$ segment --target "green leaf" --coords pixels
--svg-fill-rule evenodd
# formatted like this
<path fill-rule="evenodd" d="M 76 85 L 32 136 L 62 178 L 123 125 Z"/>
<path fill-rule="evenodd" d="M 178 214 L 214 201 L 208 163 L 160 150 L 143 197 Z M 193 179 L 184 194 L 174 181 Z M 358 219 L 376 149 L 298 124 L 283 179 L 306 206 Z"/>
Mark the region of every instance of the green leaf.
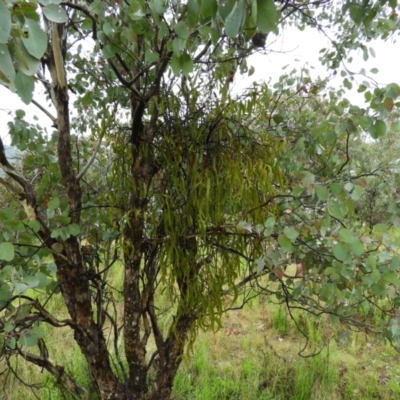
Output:
<path fill-rule="evenodd" d="M 33 98 L 33 94 L 35 85 L 34 79 L 30 76 L 26 75 L 23 72 L 19 71 L 18 72 L 15 78 L 14 84 L 18 95 L 25 104 L 29 104 Z"/>
<path fill-rule="evenodd" d="M 61 243 L 57 242 L 53 244 L 52 245 L 51 247 L 52 249 L 55 253 L 60 253 L 64 250 L 64 246 Z"/>
<path fill-rule="evenodd" d="M 111 58 L 115 56 L 115 47 L 109 44 L 106 44 L 102 49 L 102 53 L 104 58 L 107 59 Z"/>
<path fill-rule="evenodd" d="M 46 214 L 49 219 L 53 218 L 55 213 L 54 209 L 50 208 L 49 207 L 46 211 Z"/>
<path fill-rule="evenodd" d="M 48 20 L 58 23 L 64 23 L 68 22 L 68 17 L 65 11 L 61 6 L 54 4 L 50 4 L 42 8 L 43 14 L 45 15 Z"/>
<path fill-rule="evenodd" d="M 357 24 L 358 24 L 363 20 L 364 14 L 364 9 L 361 4 L 355 3 L 357 4 L 350 4 L 349 8 L 350 10 L 350 18 Z"/>
<path fill-rule="evenodd" d="M 47 266 L 46 265 L 48 271 L 50 275 L 55 276 L 57 271 L 57 265 L 54 263 L 48 263 Z"/>
<path fill-rule="evenodd" d="M 384 281 L 379 279 L 376 284 L 371 287 L 371 288 L 375 293 L 377 295 L 382 297 L 386 296 L 387 292 L 387 286 Z M 380 276 L 379 272 L 378 275 Z"/>
<path fill-rule="evenodd" d="M 28 288 L 28 285 L 25 284 L 20 282 L 16 282 L 14 286 L 15 287 L 15 291 L 20 295 L 25 293 Z"/>
<path fill-rule="evenodd" d="M 293 250 L 292 244 L 290 239 L 285 235 L 284 234 L 280 234 L 278 237 L 278 242 L 279 244 L 285 251 L 290 252 Z"/>
<path fill-rule="evenodd" d="M 217 3 L 219 4 L 218 9 L 218 11 L 222 19 L 225 21 L 228 16 L 232 11 L 233 7 L 235 6 L 236 2 L 235 0 L 221 0 Z"/>
<path fill-rule="evenodd" d="M 188 26 L 185 21 L 180 21 L 174 28 L 175 33 L 180 37 L 184 39 L 187 39 L 190 35 L 190 30 Z"/>
<path fill-rule="evenodd" d="M 333 267 L 328 267 L 324 270 L 324 274 L 328 276 L 331 275 L 336 275 L 337 278 L 339 275 L 337 273 L 336 269 Z"/>
<path fill-rule="evenodd" d="M 376 54 L 374 49 L 371 47 L 369 49 L 370 53 L 373 58 L 376 58 Z"/>
<path fill-rule="evenodd" d="M 273 31 L 276 31 L 277 29 L 278 14 L 273 0 L 257 0 L 257 26 L 261 32 L 266 34 Z"/>
<path fill-rule="evenodd" d="M 55 197 L 57 198 L 54 198 L 50 201 L 48 203 L 48 209 L 54 210 L 55 209 L 59 207 L 60 203 L 60 202 L 59 198 Z"/>
<path fill-rule="evenodd" d="M 340 205 L 336 200 L 329 200 L 328 203 L 328 210 L 330 214 L 334 217 L 339 219 L 342 218 L 342 214 L 341 210 Z"/>
<path fill-rule="evenodd" d="M 394 121 L 393 123 L 392 121 L 391 127 L 392 128 L 390 128 L 392 132 L 400 132 L 400 122 L 398 121 Z"/>
<path fill-rule="evenodd" d="M 103 31 L 105 35 L 110 35 L 108 34 L 112 33 L 112 27 L 110 23 L 109 22 L 105 22 L 102 27 L 102 31 Z"/>
<path fill-rule="evenodd" d="M 335 195 L 340 195 L 343 191 L 343 185 L 335 182 L 333 184 L 332 182 L 329 186 L 330 191 Z"/>
<path fill-rule="evenodd" d="M 378 232 L 385 233 L 387 232 L 389 228 L 388 225 L 381 223 L 377 223 L 379 224 L 374 225 L 373 229 L 374 231 L 374 233 L 380 233 Z"/>
<path fill-rule="evenodd" d="M 23 43 L 26 49 L 31 55 L 37 59 L 41 59 L 45 52 L 47 47 L 47 35 L 41 28 L 38 22 L 27 18 L 25 20 L 24 30 L 27 36 L 22 38 Z"/>
<path fill-rule="evenodd" d="M 48 282 L 47 276 L 43 273 L 42 272 L 38 272 L 35 274 L 35 278 L 38 280 L 38 284 L 37 287 L 43 289 L 45 288 Z"/>
<path fill-rule="evenodd" d="M 340 261 L 345 261 L 348 259 L 349 253 L 349 249 L 347 245 L 347 244 L 338 242 L 340 243 L 335 244 L 332 251 L 333 251 L 334 256 Z"/>
<path fill-rule="evenodd" d="M 384 275 L 384 279 L 385 281 L 394 285 L 397 287 L 400 287 L 400 281 L 396 273 L 392 271 L 386 271 Z"/>
<path fill-rule="evenodd" d="M 176 54 L 173 54 L 171 58 L 171 68 L 174 75 L 178 75 L 179 74 L 181 70 L 180 59 Z"/>
<path fill-rule="evenodd" d="M 360 239 L 356 238 L 355 237 L 354 241 L 349 244 L 349 248 L 351 253 L 355 256 L 360 256 L 365 253 L 365 250 L 363 242 Z"/>
<path fill-rule="evenodd" d="M 37 345 L 38 343 L 38 338 L 33 332 L 32 334 L 30 330 L 29 332 L 25 332 L 22 334 L 20 336 L 18 340 L 19 343 L 23 346 L 28 347 L 32 347 Z"/>
<path fill-rule="evenodd" d="M 367 260 L 366 263 L 366 268 L 368 272 L 369 272 L 376 268 L 376 264 L 377 260 L 376 261 L 376 256 L 372 255 L 370 255 Z"/>
<path fill-rule="evenodd" d="M 67 227 L 68 229 L 68 233 L 73 236 L 77 236 L 80 232 L 81 230 L 79 225 L 77 224 L 72 224 Z"/>
<path fill-rule="evenodd" d="M 378 282 L 379 280 L 380 282 L 381 276 L 381 275 L 378 269 L 374 269 L 370 274 L 370 280 L 374 283 Z"/>
<path fill-rule="evenodd" d="M 386 96 L 394 100 L 397 99 L 400 95 L 400 87 L 398 84 L 394 83 L 387 85 L 386 90 Z"/>
<path fill-rule="evenodd" d="M 268 236 L 272 234 L 274 226 L 276 221 L 274 217 L 269 217 L 265 223 L 264 224 L 265 229 L 264 232 L 265 235 Z"/>
<path fill-rule="evenodd" d="M 225 24 L 225 32 L 227 36 L 232 38 L 236 37 L 241 29 L 246 9 L 245 8 L 244 0 L 238 0 L 235 4 L 232 10 L 226 19 Z"/>
<path fill-rule="evenodd" d="M 364 85 L 360 85 L 357 91 L 359 93 L 361 93 L 365 91 L 367 87 Z"/>
<path fill-rule="evenodd" d="M 372 137 L 372 138 L 377 139 L 380 137 L 384 136 L 386 133 L 386 124 L 385 122 L 381 120 L 377 120 L 372 126 L 369 131 Z"/>
<path fill-rule="evenodd" d="M 7 45 L 5 44 L 0 43 L 0 79 L 7 84 L 9 84 L 13 82 L 15 78 L 15 71 L 12 59 L 11 58 Z"/>
<path fill-rule="evenodd" d="M 34 288 L 38 286 L 39 282 L 38 278 L 36 276 L 26 275 L 23 279 L 23 283 L 27 285 L 30 288 Z"/>
<path fill-rule="evenodd" d="M 218 6 L 217 1 L 215 0 L 201 0 L 201 13 L 202 17 L 207 18 L 213 16 L 217 12 Z"/>
<path fill-rule="evenodd" d="M 193 63 L 192 59 L 189 54 L 182 54 L 180 58 L 180 64 L 183 72 L 187 77 L 193 70 Z"/>
<path fill-rule="evenodd" d="M 15 350 L 16 346 L 16 339 L 15 337 L 11 337 L 11 338 L 8 343 L 8 347 L 13 350 Z"/>
<path fill-rule="evenodd" d="M 4 242 L 0 244 L 0 260 L 11 261 L 13 260 L 15 255 L 14 250 L 14 246 L 12 243 L 8 242 Z"/>
<path fill-rule="evenodd" d="M 40 229 L 40 223 L 36 220 L 32 220 L 28 222 L 28 227 L 35 233 L 37 233 Z"/>
<path fill-rule="evenodd" d="M 54 220 L 57 222 L 62 224 L 65 225 L 69 224 L 71 219 L 70 218 L 69 216 L 63 215 L 58 215 L 60 216 L 56 216 Z"/>
<path fill-rule="evenodd" d="M 352 88 L 352 84 L 347 78 L 345 79 L 344 80 L 344 85 L 347 89 L 351 90 Z"/>
<path fill-rule="evenodd" d="M 251 0 L 251 25 L 253 26 L 257 26 L 257 15 L 258 13 L 257 0 Z"/>
<path fill-rule="evenodd" d="M 45 332 L 43 328 L 39 326 L 34 326 L 30 331 L 31 334 L 36 336 L 39 339 L 43 338 L 45 336 Z"/>
<path fill-rule="evenodd" d="M 316 194 L 319 200 L 324 201 L 326 201 L 328 197 L 328 191 L 325 186 L 316 185 L 314 188 Z"/>
<path fill-rule="evenodd" d="M 0 43 L 7 43 L 10 35 L 11 29 L 11 17 L 10 13 L 8 9 L 5 5 L 2 0 L 0 0 Z"/>
<path fill-rule="evenodd" d="M 390 266 L 390 270 L 393 271 L 397 271 L 399 269 L 400 263 L 400 257 L 398 256 L 394 256 L 391 261 Z"/>
<path fill-rule="evenodd" d="M 287 238 L 288 238 L 292 241 L 296 240 L 299 235 L 299 234 L 294 228 L 287 226 L 284 229 L 284 233 Z"/>
<path fill-rule="evenodd" d="M 163 14 L 168 8 L 167 2 L 163 0 L 152 0 L 151 3 L 151 8 L 158 14 Z"/>
<path fill-rule="evenodd" d="M 4 325 L 3 330 L 4 332 L 8 333 L 14 330 L 15 326 L 15 325 L 13 321 L 9 321 Z"/>
<path fill-rule="evenodd" d="M 360 199 L 364 191 L 363 188 L 357 185 L 356 185 L 351 193 L 351 198 L 356 201 Z"/>
<path fill-rule="evenodd" d="M 13 291 L 11 287 L 7 284 L 1 284 L 0 287 L 0 301 L 7 301 L 12 297 Z"/>
<path fill-rule="evenodd" d="M 347 229 L 342 228 L 339 232 L 339 236 L 340 240 L 346 243 L 350 243 L 354 242 L 355 239 L 352 233 L 352 232 Z"/>

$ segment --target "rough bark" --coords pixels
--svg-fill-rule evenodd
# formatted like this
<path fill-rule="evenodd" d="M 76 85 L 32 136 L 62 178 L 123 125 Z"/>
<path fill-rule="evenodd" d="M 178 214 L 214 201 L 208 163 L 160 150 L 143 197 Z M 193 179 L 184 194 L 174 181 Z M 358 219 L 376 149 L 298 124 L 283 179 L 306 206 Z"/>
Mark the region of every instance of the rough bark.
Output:
<path fill-rule="evenodd" d="M 63 257 L 55 256 L 57 267 L 57 277 L 63 298 L 75 327 L 74 336 L 88 363 L 91 379 L 102 399 L 113 399 L 120 389 L 118 381 L 111 369 L 106 341 L 102 329 L 94 320 L 89 284 L 90 276 L 87 272 L 82 254 L 78 237 L 72 236 L 63 242 Z M 62 178 L 68 200 L 71 222 L 80 223 L 80 211 L 82 204 L 82 193 L 79 182 L 74 170 L 70 144 L 71 138 L 70 130 L 68 89 L 64 67 L 64 61 L 61 49 L 66 47 L 66 34 L 64 25 L 52 23 L 52 45 L 49 49 L 49 68 L 52 79 L 52 97 L 57 114 L 58 142 L 58 160 Z"/>

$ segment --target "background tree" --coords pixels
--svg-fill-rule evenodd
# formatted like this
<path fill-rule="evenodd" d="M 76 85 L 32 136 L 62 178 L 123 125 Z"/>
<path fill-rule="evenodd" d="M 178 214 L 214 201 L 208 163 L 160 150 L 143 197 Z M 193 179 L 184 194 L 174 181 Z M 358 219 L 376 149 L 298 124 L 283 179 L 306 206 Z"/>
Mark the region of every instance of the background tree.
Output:
<path fill-rule="evenodd" d="M 355 168 L 366 173 L 363 181 L 364 191 L 362 195 L 355 205 L 356 214 L 359 221 L 365 224 L 368 229 L 372 230 L 374 225 L 381 223 L 389 225 L 395 222 L 397 226 L 396 218 L 393 222 L 392 208 L 391 205 L 398 190 L 399 185 L 398 150 L 399 146 L 398 139 L 398 133 L 399 125 L 395 114 L 391 116 L 391 120 L 386 121 L 389 129 L 386 135 L 375 140 L 367 140 L 361 138 L 353 143 L 350 150 L 354 163 Z"/>
<path fill-rule="evenodd" d="M 223 313 L 246 302 L 255 292 L 276 296 L 291 309 L 298 307 L 314 314 L 327 313 L 344 324 L 368 330 L 366 322 L 352 318 L 357 305 L 389 297 L 389 310 L 395 303 L 400 259 L 392 254 L 397 248 L 388 235 L 361 239 L 348 223 L 363 189 L 350 159 L 349 143 L 363 131 L 380 137 L 387 127 L 376 111 L 400 95 L 400 88 L 395 84 L 370 93 L 371 113 L 354 106 L 327 87 L 327 81 L 312 82 L 305 71 L 300 79 L 291 73 L 282 76 L 273 88 L 261 84 L 234 98 L 229 89 L 237 71 L 247 72 L 246 58 L 264 45 L 255 39 L 292 24 L 320 29 L 325 21 L 340 26 L 333 49 L 326 52 L 323 61 L 335 69 L 351 50 L 378 36 L 386 37 L 397 27 L 396 2 L 305 2 L 261 0 L 220 1 L 208 0 L 170 1 L 62 2 L 45 0 L 37 2 L 0 2 L 0 81 L 27 103 L 33 102 L 54 124 L 54 132 L 46 133 L 40 123 L 28 124 L 21 109 L 9 125 L 12 144 L 26 153 L 22 170 L 11 165 L 0 142 L 0 165 L 10 180 L 1 182 L 14 198 L 1 212 L 0 276 L 1 356 L 8 366 L 10 358 L 17 355 L 57 376 L 74 395 L 86 393 L 64 369 L 50 358 L 42 326 L 68 326 L 86 359 L 94 392 L 102 399 L 169 399 L 175 375 L 186 349 L 191 349 L 198 329 L 217 329 Z M 60 292 L 70 317 L 62 321 L 46 310 L 47 300 Z M 114 288 L 108 277 L 113 268 L 124 269 L 124 287 Z M 41 101 L 33 98 L 35 84 L 43 85 L 48 99 Z M 396 344 L 397 326 L 393 321 L 385 335 Z M 112 304 L 122 294 L 124 302 L 122 317 Z M 106 341 L 105 328 L 112 328 L 113 352 Z M 149 340 L 155 341 L 156 350 L 147 357 Z M 299 267 L 293 273 L 287 267 L 295 262 Z"/>

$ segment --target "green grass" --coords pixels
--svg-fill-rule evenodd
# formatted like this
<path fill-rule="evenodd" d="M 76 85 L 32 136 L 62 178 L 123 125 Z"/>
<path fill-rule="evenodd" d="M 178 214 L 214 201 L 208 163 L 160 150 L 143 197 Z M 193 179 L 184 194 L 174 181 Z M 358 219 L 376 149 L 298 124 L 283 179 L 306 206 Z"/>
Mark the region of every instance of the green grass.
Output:
<path fill-rule="evenodd" d="M 329 325 L 327 318 L 316 319 L 299 314 L 295 316 L 297 324 L 308 337 L 308 348 L 302 353 L 305 357 L 298 356 L 305 343 L 283 306 L 261 305 L 257 308 L 247 309 L 228 315 L 224 320 L 223 328 L 219 332 L 202 334 L 195 347 L 194 354 L 188 363 L 182 365 L 175 380 L 174 393 L 174 400 L 195 399 L 213 400 L 220 399 L 234 399 L 253 400 L 260 399 L 289 400 L 390 399 L 398 399 L 400 391 L 398 380 L 400 355 L 393 350 L 388 344 L 371 335 L 360 333 L 352 333 L 344 343 L 339 343 L 339 333 Z M 319 351 L 319 355 L 312 357 L 306 357 Z"/>
<path fill-rule="evenodd" d="M 370 334 L 358 333 L 342 336 L 340 330 L 331 326 L 327 317 L 315 318 L 295 311 L 293 321 L 284 306 L 272 304 L 264 298 L 254 299 L 244 309 L 227 314 L 222 321 L 222 328 L 217 332 L 200 333 L 192 354 L 185 357 L 175 379 L 173 395 L 174 400 L 222 400 L 226 399 L 257 400 L 347 400 L 400 399 L 400 356 L 385 342 Z M 89 399 L 97 399 L 91 390 L 86 362 L 75 342 L 70 328 L 53 329 L 44 325 L 47 335 L 46 341 L 50 355 L 58 364 L 63 365 L 82 387 L 89 389 Z M 34 366 L 14 359 L 12 364 L 24 381 L 30 384 L 42 382 L 45 387 L 34 390 L 38 398 L 45 400 L 56 400 L 73 399 L 54 377 Z M 10 377 L 6 385 L 3 398 L 7 400 L 36 399 L 33 393 L 15 378 Z M 67 313 L 60 297 L 56 294 L 46 307 L 60 319 L 67 318 Z M 121 287 L 123 277 L 117 264 L 110 274 L 114 287 Z M 365 309 L 364 314 L 378 326 L 382 323 L 382 314 Z M 118 298 L 116 308 L 121 318 L 123 307 L 122 298 Z M 304 357 L 298 355 L 306 344 L 306 339 L 299 333 L 298 328 L 308 337 L 308 347 L 301 353 Z M 0 386 L 4 383 L 5 375 L 0 377 Z M 155 345 L 150 343 L 149 355 Z M 307 357 L 319 351 L 319 356 Z M 169 297 L 163 292 L 164 302 Z"/>

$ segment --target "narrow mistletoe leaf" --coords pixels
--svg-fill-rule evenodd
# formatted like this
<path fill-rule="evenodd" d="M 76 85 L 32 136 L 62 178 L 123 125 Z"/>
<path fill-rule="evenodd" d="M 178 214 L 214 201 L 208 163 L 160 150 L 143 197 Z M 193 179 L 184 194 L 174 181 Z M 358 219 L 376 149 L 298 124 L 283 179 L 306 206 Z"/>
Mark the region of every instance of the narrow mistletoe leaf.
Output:
<path fill-rule="evenodd" d="M 257 26 L 257 17 L 258 11 L 257 0 L 251 0 L 251 23 L 253 26 Z"/>

